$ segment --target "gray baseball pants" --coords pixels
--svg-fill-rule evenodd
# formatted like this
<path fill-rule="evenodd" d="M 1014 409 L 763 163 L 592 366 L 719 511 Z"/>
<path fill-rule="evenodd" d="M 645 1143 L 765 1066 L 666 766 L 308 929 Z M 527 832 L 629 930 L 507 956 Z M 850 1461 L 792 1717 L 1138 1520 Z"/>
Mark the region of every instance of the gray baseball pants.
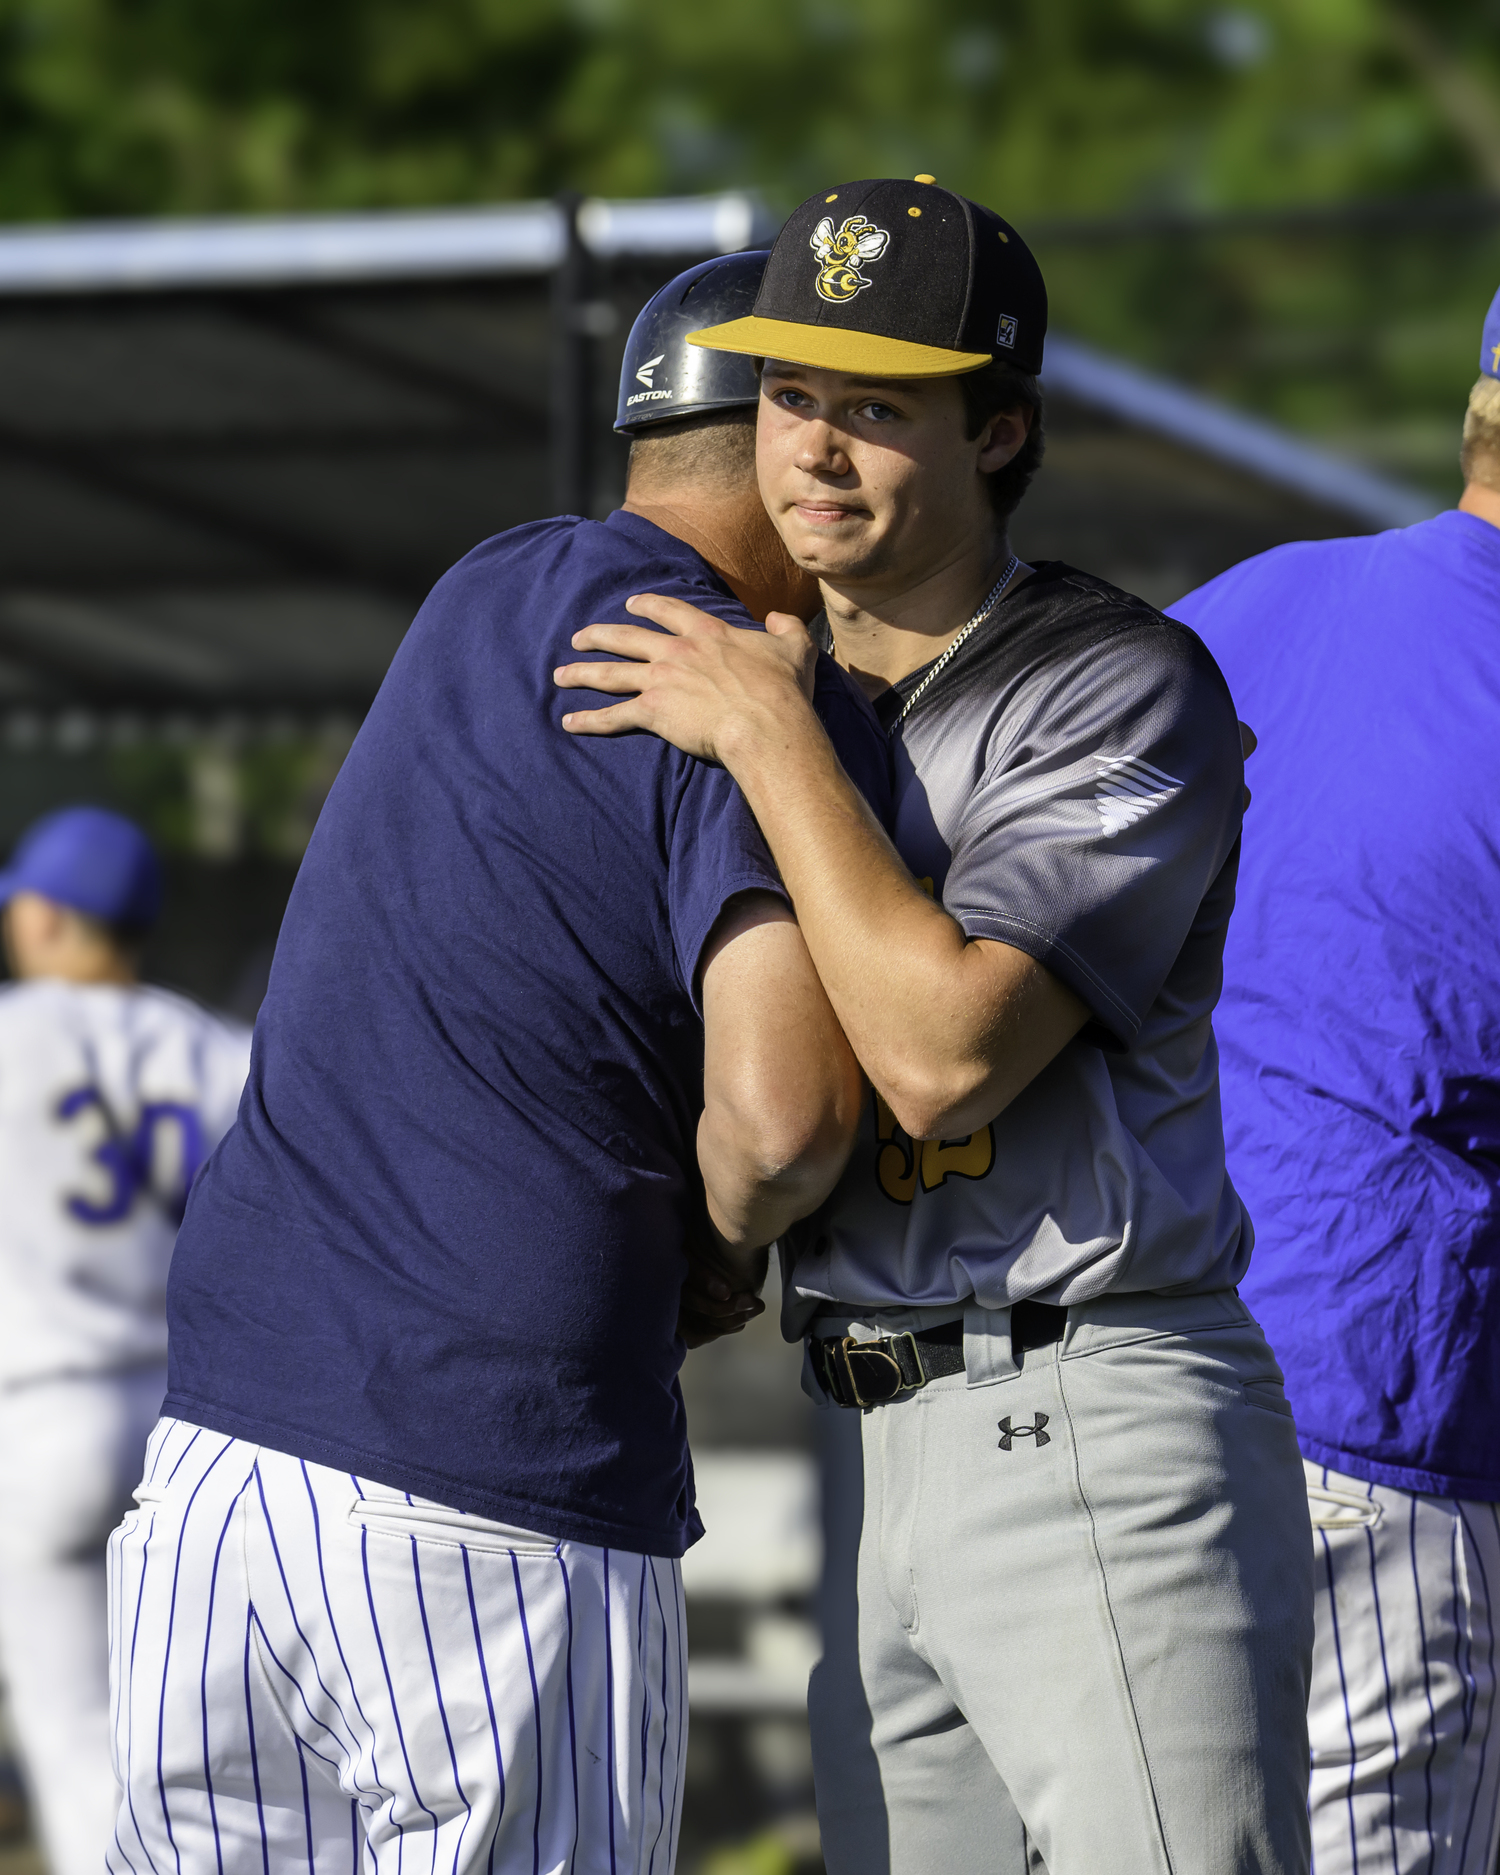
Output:
<path fill-rule="evenodd" d="M 966 1370 L 863 1414 L 838 1411 L 863 1442 L 859 1547 L 841 1571 L 835 1541 L 825 1593 L 826 1649 L 809 1689 L 819 1816 L 828 1875 L 1027 1875 L 1305 1875 L 1309 1865 L 1307 1705 L 1313 1633 L 1313 1555 L 1303 1471 L 1279 1370 L 1258 1326 L 1233 1291 L 1201 1296 L 1120 1295 L 1073 1307 L 1062 1343 L 1011 1357 L 1008 1311 L 970 1310 L 965 1318 Z"/>

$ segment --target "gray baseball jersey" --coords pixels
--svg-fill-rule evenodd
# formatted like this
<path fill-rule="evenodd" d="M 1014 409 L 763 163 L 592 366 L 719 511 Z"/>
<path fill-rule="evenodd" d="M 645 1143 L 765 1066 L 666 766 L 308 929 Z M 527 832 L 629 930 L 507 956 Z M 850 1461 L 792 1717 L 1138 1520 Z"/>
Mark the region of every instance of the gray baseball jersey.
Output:
<path fill-rule="evenodd" d="M 1092 1020 L 994 1122 L 964 1139 L 912 1141 L 872 1094 L 848 1169 L 829 1201 L 785 1243 L 789 1333 L 832 1305 L 859 1309 L 1006 1304 L 1030 1296 L 1068 1305 L 1114 1290 L 1212 1290 L 1236 1284 L 1252 1244 L 1248 1218 L 1225 1170 L 1213 1012 L 1240 846 L 1242 763 L 1235 711 L 1224 679 L 1197 636 L 1140 601 L 1061 563 L 1045 563 L 1009 596 L 928 687 L 895 732 L 896 843 L 905 861 L 971 938 L 998 939 L 1035 957 L 1087 1003 Z M 880 700 L 889 726 L 925 677 L 919 670 Z"/>

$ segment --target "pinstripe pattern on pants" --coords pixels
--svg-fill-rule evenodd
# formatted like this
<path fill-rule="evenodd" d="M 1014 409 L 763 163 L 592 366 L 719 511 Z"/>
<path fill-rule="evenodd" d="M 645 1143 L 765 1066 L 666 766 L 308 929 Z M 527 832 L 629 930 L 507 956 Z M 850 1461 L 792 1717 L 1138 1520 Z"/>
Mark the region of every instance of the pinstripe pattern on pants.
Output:
<path fill-rule="evenodd" d="M 111 1691 L 116 1766 L 124 1794 L 108 1862 L 111 1875 L 481 1875 L 669 1875 L 675 1858 L 686 1729 L 686 1641 L 679 1565 L 673 1560 L 550 1541 L 185 1423 L 164 1419 L 153 1434 L 136 1509 L 115 1532 L 110 1545 Z"/>
<path fill-rule="evenodd" d="M 1500 1704 L 1497 1697 L 1496 1607 L 1500 1592 L 1500 1506 L 1422 1495 L 1374 1484 L 1305 1461 L 1316 1565 L 1316 1636 L 1309 1716 L 1314 1875 L 1492 1875 L 1500 1842 Z"/>

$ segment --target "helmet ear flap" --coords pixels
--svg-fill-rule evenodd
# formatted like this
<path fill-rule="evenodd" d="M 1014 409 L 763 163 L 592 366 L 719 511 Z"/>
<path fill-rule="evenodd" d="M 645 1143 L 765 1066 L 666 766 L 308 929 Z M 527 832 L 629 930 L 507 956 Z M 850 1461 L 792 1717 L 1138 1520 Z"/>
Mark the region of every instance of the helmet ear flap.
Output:
<path fill-rule="evenodd" d="M 657 424 L 758 403 L 759 394 L 758 364 L 745 356 L 688 344 L 688 333 L 746 315 L 753 309 L 769 251 L 759 250 L 720 257 L 700 264 L 671 280 L 650 300 L 635 321 L 625 345 L 615 423 L 616 432 L 632 436 Z"/>

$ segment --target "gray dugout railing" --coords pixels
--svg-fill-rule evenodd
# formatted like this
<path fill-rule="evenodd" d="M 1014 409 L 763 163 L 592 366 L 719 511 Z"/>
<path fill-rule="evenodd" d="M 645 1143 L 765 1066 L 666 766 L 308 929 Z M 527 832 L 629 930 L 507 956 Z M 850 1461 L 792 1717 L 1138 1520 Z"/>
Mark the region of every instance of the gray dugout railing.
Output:
<path fill-rule="evenodd" d="M 0 235 L 0 295 L 74 295 L 347 284 L 513 275 L 550 275 L 553 283 L 552 440 L 555 508 L 562 512 L 587 511 L 591 479 L 598 341 L 610 331 L 614 309 L 598 297 L 599 270 L 615 259 L 693 261 L 773 239 L 780 222 L 752 193 L 731 192 L 701 197 L 613 200 L 566 195 L 552 201 L 474 208 L 74 224 L 11 229 Z"/>

